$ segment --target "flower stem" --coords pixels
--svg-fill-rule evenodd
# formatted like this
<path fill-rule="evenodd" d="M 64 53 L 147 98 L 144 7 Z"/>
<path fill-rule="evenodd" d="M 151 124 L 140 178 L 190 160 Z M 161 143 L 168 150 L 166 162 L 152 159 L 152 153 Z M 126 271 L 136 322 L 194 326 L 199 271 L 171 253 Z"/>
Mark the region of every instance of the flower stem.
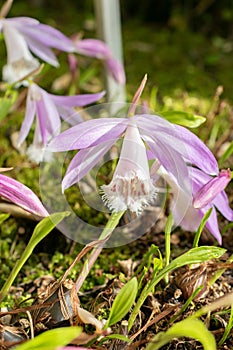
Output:
<path fill-rule="evenodd" d="M 165 267 L 167 267 L 169 265 L 170 261 L 170 240 L 171 236 L 172 222 L 172 213 L 170 213 L 170 215 L 168 217 L 165 228 Z M 168 284 L 169 280 L 169 277 L 167 273 L 164 278 L 166 284 Z"/>
<path fill-rule="evenodd" d="M 86 260 L 83 267 L 81 272 L 76 282 L 76 291 L 78 292 L 82 286 L 82 285 L 94 264 L 102 250 L 106 241 L 110 238 L 111 234 L 118 224 L 120 219 L 124 213 L 126 211 L 120 211 L 122 212 L 112 213 L 106 225 L 99 238 L 100 243 L 94 248 L 92 250 L 89 257 Z"/>
<path fill-rule="evenodd" d="M 205 214 L 203 217 L 201 222 L 195 235 L 193 243 L 193 248 L 198 247 L 199 240 L 202 232 L 206 223 L 210 216 L 212 211 L 212 208 L 210 208 Z"/>

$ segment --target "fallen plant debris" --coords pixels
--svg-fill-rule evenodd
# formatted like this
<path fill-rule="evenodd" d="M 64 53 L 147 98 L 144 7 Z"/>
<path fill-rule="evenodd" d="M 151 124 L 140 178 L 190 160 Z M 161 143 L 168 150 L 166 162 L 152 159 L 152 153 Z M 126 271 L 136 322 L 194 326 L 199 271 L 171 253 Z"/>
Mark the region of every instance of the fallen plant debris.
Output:
<path fill-rule="evenodd" d="M 186 275 L 181 268 L 174 271 L 174 277 L 168 285 L 163 289 L 158 288 L 153 294 L 149 294 L 141 310 L 138 320 L 129 333 L 127 320 L 122 321 L 117 333 L 128 338 L 129 343 L 116 338 L 112 343 L 109 343 L 111 334 L 114 333 L 115 326 L 104 330 L 104 323 L 100 322 L 93 314 L 81 308 L 80 299 L 85 300 L 89 294 L 81 293 L 79 298 L 76 292 L 75 283 L 70 280 L 65 280 L 62 284 L 63 278 L 59 281 L 53 282 L 47 286 L 42 294 L 35 300 L 31 306 L 21 308 L 0 313 L 1 321 L 7 316 L 11 316 L 10 323 L 1 325 L 1 345 L 3 349 L 11 349 L 13 345 L 17 345 L 28 339 L 28 331 L 32 334 L 32 328 L 35 336 L 51 329 L 67 326 L 84 326 L 86 332 L 82 331 L 70 344 L 75 345 L 87 344 L 91 341 L 104 342 L 100 339 L 105 339 L 106 345 L 93 347 L 97 349 L 108 349 L 112 347 L 126 349 L 135 349 L 149 342 L 153 335 L 166 330 L 171 320 L 178 315 L 178 320 L 187 318 L 202 306 L 209 305 L 215 300 L 231 292 L 233 286 L 227 284 L 224 275 L 232 270 L 232 264 L 221 261 L 218 262 L 214 261 L 189 269 L 185 266 Z M 186 280 L 190 278 L 190 274 L 201 276 L 202 272 L 208 270 L 211 276 L 221 269 L 222 274 L 205 292 L 193 298 L 191 303 L 180 313 L 189 296 L 183 287 L 180 293 L 178 291 L 181 276 Z M 117 281 L 115 278 L 109 285 L 103 286 L 98 290 L 92 292 L 94 298 L 92 304 L 92 309 L 99 310 L 106 303 L 106 308 L 110 307 L 117 295 L 114 291 L 117 285 Z M 227 321 L 227 309 L 222 314 L 221 309 L 212 316 L 216 326 L 209 318 L 209 328 L 214 327 L 212 330 L 217 338 L 220 339 L 224 332 L 223 323 L 226 327 Z M 31 326 L 27 313 L 31 315 L 32 322 Z M 85 327 L 94 326 L 92 331 Z M 216 329 L 217 323 L 220 327 L 217 333 Z M 197 346 L 196 342 L 192 341 L 193 346 Z M 197 278 L 192 277 L 191 280 L 197 280 Z M 206 283 L 211 279 L 209 278 L 205 280 Z M 151 278 L 148 274 L 146 278 Z M 176 342 L 172 342 L 174 347 Z M 107 302 L 112 299 L 111 303 Z"/>

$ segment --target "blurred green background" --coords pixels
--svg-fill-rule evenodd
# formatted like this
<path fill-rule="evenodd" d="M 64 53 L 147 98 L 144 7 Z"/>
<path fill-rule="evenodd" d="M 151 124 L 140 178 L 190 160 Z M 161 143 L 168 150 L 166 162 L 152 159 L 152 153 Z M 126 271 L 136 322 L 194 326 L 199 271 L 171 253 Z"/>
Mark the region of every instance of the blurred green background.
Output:
<path fill-rule="evenodd" d="M 127 86 L 130 96 L 144 74 L 148 73 L 148 84 L 149 88 L 156 86 L 162 95 L 174 96 L 184 91 L 205 98 L 210 98 L 214 95 L 216 88 L 221 84 L 224 88 L 224 96 L 232 101 L 233 61 L 232 57 L 233 47 L 233 0 L 219 0 L 146 0 L 142 1 L 128 0 L 121 0 L 122 28 L 125 67 L 127 76 Z M 85 37 L 96 37 L 96 30 L 93 0 L 23 0 L 15 0 L 11 10 L 8 16 L 32 16 L 63 31 L 67 35 L 82 31 Z"/>

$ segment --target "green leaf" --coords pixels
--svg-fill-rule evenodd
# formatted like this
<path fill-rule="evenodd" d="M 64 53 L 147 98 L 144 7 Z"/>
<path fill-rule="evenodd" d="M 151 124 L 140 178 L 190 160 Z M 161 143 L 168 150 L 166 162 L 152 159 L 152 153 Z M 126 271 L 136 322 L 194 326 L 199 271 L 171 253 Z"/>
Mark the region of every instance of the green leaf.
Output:
<path fill-rule="evenodd" d="M 206 121 L 206 118 L 202 116 L 197 115 L 187 112 L 181 111 L 177 111 L 167 110 L 169 111 L 165 111 L 159 112 L 159 114 L 170 122 L 176 124 L 191 128 L 195 128 L 198 127 Z"/>
<path fill-rule="evenodd" d="M 57 348 L 58 347 L 68 345 L 71 340 L 75 338 L 81 333 L 82 329 L 81 327 L 60 327 L 62 328 L 53 329 L 45 332 L 15 348 L 15 350 L 56 350 Z"/>
<path fill-rule="evenodd" d="M 35 228 L 31 238 L 28 244 L 27 249 L 32 251 L 37 244 L 45 237 L 66 217 L 70 215 L 70 213 L 68 212 L 57 212 L 59 213 L 54 213 L 40 221 Z"/>
<path fill-rule="evenodd" d="M 9 218 L 10 214 L 6 213 L 7 214 L 3 213 L 5 214 L 0 214 L 0 224 L 1 224 Z"/>
<path fill-rule="evenodd" d="M 227 293 L 227 294 L 219 298 L 218 298 L 209 304 L 207 304 L 203 307 L 190 316 L 191 318 L 195 319 L 200 317 L 203 315 L 218 309 L 221 308 L 228 306 L 233 305 L 233 293 L 231 292 L 232 293 Z"/>
<path fill-rule="evenodd" d="M 130 339 L 122 334 L 111 334 L 106 336 L 102 339 L 101 340 L 100 344 L 103 344 L 105 340 L 110 339 L 118 339 L 125 342 L 130 343 L 131 341 Z"/>
<path fill-rule="evenodd" d="M 230 157 L 233 152 L 233 141 L 232 141 L 223 154 L 220 158 L 218 162 L 220 168 L 221 166 L 222 168 L 223 163 Z"/>
<path fill-rule="evenodd" d="M 219 342 L 219 346 L 223 345 L 223 344 L 229 336 L 232 330 L 233 326 L 233 305 L 231 305 L 231 311 L 229 320 L 227 326 L 225 328 L 224 333 L 222 337 Z"/>
<path fill-rule="evenodd" d="M 137 295 L 138 285 L 136 277 L 134 277 L 128 282 L 127 282 L 125 286 L 124 286 L 116 297 L 113 303 L 110 313 L 109 318 L 106 323 L 105 328 L 106 328 L 116 323 L 122 319 L 129 311 L 133 304 Z"/>
<path fill-rule="evenodd" d="M 32 253 L 36 245 L 54 229 L 64 218 L 70 214 L 69 212 L 61 212 L 59 213 L 55 213 L 45 218 L 40 222 L 36 226 L 29 242 L 23 253 L 20 258 L 15 264 L 10 274 L 2 288 L 0 292 L 0 301 L 3 300 L 19 272 L 26 261 Z"/>
<path fill-rule="evenodd" d="M 159 272 L 151 281 L 147 283 L 142 291 L 140 296 L 130 316 L 129 320 L 128 329 L 130 330 L 138 313 L 139 313 L 140 309 L 150 292 L 152 292 L 154 288 L 160 281 L 163 278 L 170 272 L 178 268 L 183 266 L 197 263 L 201 263 L 212 259 L 216 259 L 223 255 L 227 250 L 222 248 L 211 246 L 203 246 L 201 247 L 196 247 L 191 249 L 185 253 L 175 259 L 168 265 Z"/>
<path fill-rule="evenodd" d="M 15 102 L 18 95 L 18 92 L 15 90 L 8 90 L 7 92 L 6 90 L 4 97 L 3 96 L 0 100 L 0 121 L 8 114 L 10 109 Z"/>
<path fill-rule="evenodd" d="M 156 108 L 156 104 L 158 92 L 158 87 L 154 86 L 151 90 L 150 97 L 150 103 L 149 101 L 150 110 L 154 111 L 158 108 Z"/>
<path fill-rule="evenodd" d="M 216 350 L 216 344 L 215 339 L 211 332 L 205 327 L 204 323 L 199 320 L 195 319 L 189 319 L 189 318 L 175 324 L 166 332 L 161 332 L 156 335 L 152 340 L 150 344 L 146 348 L 146 350 L 156 350 L 169 342 L 175 338 L 183 337 L 187 337 L 192 338 L 202 343 L 204 350 Z"/>

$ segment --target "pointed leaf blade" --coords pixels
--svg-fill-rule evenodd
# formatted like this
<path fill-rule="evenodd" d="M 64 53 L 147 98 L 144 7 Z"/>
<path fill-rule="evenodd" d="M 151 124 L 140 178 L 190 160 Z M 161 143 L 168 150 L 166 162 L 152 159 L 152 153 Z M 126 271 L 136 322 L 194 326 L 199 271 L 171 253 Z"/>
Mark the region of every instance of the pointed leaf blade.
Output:
<path fill-rule="evenodd" d="M 169 342 L 175 338 L 184 337 L 188 337 L 197 340 L 202 343 L 204 350 L 216 350 L 216 344 L 215 339 L 211 332 L 205 327 L 204 323 L 199 320 L 195 319 L 186 319 L 175 324 L 166 332 L 161 332 L 156 335 L 152 340 L 150 344 L 146 348 L 146 350 L 156 350 Z"/>
<path fill-rule="evenodd" d="M 81 327 L 61 327 L 63 328 L 59 328 L 47 331 L 30 340 L 15 348 L 15 350 L 56 350 L 58 346 L 62 346 L 66 345 L 73 339 L 78 336 L 81 332 Z"/>
<path fill-rule="evenodd" d="M 11 272 L 3 286 L 0 291 L 0 302 L 4 299 L 7 294 L 9 289 L 13 283 L 19 272 L 25 263 L 32 253 L 36 245 L 54 229 L 64 218 L 70 214 L 69 212 L 59 212 L 50 215 L 50 216 L 45 218 L 39 222 L 35 228 L 31 238 L 29 242 L 19 260 L 15 264 Z"/>
<path fill-rule="evenodd" d="M 128 313 L 134 302 L 137 294 L 138 287 L 138 283 L 136 277 L 133 277 L 121 290 L 115 299 L 112 306 L 110 313 L 109 318 L 105 327 L 106 328 L 118 322 L 119 321 Z"/>
<path fill-rule="evenodd" d="M 206 121 L 206 118 L 202 116 L 196 115 L 192 113 L 181 111 L 175 111 L 170 110 L 166 111 L 163 111 L 159 113 L 162 116 L 170 122 L 172 123 L 181 125 L 186 127 L 193 128 L 199 127 L 201 125 Z"/>

